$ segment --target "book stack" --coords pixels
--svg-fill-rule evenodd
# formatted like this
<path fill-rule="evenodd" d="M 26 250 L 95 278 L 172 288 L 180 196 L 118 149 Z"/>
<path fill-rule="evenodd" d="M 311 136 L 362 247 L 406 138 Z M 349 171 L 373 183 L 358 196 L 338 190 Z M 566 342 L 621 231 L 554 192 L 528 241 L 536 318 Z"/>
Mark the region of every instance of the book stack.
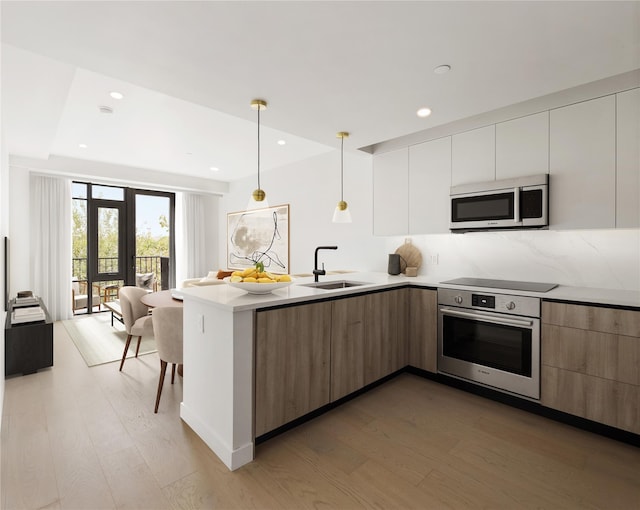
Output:
<path fill-rule="evenodd" d="M 44 321 L 46 318 L 44 310 L 40 306 L 20 308 L 12 311 L 11 320 L 11 325 L 18 324 L 36 322 L 40 321 Z"/>
<path fill-rule="evenodd" d="M 38 306 L 39 302 L 38 297 L 34 296 L 29 296 L 25 297 L 16 297 L 14 301 L 13 307 L 16 308 L 29 307 Z"/>

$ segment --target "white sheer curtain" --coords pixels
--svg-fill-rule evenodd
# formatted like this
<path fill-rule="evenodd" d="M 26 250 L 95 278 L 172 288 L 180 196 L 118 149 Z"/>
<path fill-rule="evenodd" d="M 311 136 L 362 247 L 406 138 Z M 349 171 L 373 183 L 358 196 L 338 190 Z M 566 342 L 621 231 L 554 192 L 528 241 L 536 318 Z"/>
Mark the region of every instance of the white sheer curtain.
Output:
<path fill-rule="evenodd" d="M 51 316 L 55 320 L 67 319 L 71 317 L 71 264 L 72 246 L 71 235 L 71 180 L 65 178 L 37 175 L 32 177 L 31 186 L 31 245 L 33 265 L 33 292 L 41 297 Z"/>
<path fill-rule="evenodd" d="M 182 249 L 179 255 L 179 262 L 178 266 L 183 279 L 205 276 L 210 268 L 210 264 L 207 258 L 206 237 L 206 209 L 203 195 L 188 193 L 181 193 L 181 199 L 182 207 L 180 208 L 181 214 L 179 241 L 179 245 Z"/>

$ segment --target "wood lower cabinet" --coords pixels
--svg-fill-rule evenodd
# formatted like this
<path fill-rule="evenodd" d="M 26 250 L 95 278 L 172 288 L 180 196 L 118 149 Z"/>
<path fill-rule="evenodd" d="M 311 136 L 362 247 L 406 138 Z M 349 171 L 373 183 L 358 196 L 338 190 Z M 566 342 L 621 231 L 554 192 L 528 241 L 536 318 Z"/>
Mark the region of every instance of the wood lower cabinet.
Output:
<path fill-rule="evenodd" d="M 364 357 L 364 385 L 369 384 L 398 370 L 406 365 L 406 309 L 407 289 L 399 289 L 365 295 L 365 334 Z"/>
<path fill-rule="evenodd" d="M 407 309 L 408 289 L 403 288 L 327 301 L 256 312 L 255 328 L 255 436 L 259 436 L 321 407 L 331 401 L 335 401 L 406 366 L 407 362 Z"/>
<path fill-rule="evenodd" d="M 414 367 L 422 369 L 433 373 L 437 373 L 437 291 L 427 289 L 409 288 L 409 314 L 407 342 L 408 346 L 408 364 Z"/>
<path fill-rule="evenodd" d="M 545 406 L 635 433 L 640 433 L 640 311 L 558 303 L 543 302 L 542 315 L 542 364 L 541 403 Z"/>
<path fill-rule="evenodd" d="M 255 355 L 255 435 L 259 436 L 308 413 L 328 403 L 330 394 L 330 370 L 331 302 L 323 302 L 257 312 L 255 322 L 256 326 Z"/>
<path fill-rule="evenodd" d="M 331 363 L 331 401 L 337 400 L 365 386 L 364 379 L 365 325 L 365 296 L 356 296 L 332 301 Z"/>
<path fill-rule="evenodd" d="M 333 302 L 333 316 L 331 350 L 331 400 L 335 401 L 406 366 L 406 331 L 407 289 L 399 289 L 340 299 Z"/>

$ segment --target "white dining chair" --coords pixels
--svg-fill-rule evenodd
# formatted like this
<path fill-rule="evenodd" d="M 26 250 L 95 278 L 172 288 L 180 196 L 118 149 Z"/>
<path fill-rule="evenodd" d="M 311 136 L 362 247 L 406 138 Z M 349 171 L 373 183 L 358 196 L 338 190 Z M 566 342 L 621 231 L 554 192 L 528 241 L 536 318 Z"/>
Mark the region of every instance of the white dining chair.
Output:
<path fill-rule="evenodd" d="M 172 363 L 171 385 L 174 383 L 175 377 L 176 366 L 183 363 L 183 306 L 155 307 L 152 314 L 153 325 L 158 352 L 160 360 L 160 374 L 154 413 L 157 413 L 163 387 L 166 370 L 168 363 Z"/>
<path fill-rule="evenodd" d="M 149 293 L 144 289 L 132 286 L 125 286 L 120 289 L 119 294 L 120 305 L 123 321 L 127 334 L 126 342 L 119 370 L 122 371 L 123 366 L 128 352 L 132 337 L 137 336 L 138 340 L 134 357 L 138 357 L 139 350 L 142 336 L 154 336 L 154 331 L 151 317 L 149 314 L 149 308 L 141 302 L 141 297 Z"/>

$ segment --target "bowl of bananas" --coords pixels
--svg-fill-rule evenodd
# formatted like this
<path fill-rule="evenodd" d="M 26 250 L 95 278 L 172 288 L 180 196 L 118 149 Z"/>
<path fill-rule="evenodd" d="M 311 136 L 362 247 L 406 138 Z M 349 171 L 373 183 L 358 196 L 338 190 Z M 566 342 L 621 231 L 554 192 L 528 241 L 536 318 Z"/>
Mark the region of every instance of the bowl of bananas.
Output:
<path fill-rule="evenodd" d="M 230 276 L 223 279 L 228 285 L 245 291 L 251 294 L 266 294 L 270 293 L 274 290 L 290 286 L 293 282 L 293 278 L 287 274 L 275 274 L 264 270 L 264 263 L 258 262 L 255 266 L 239 271 L 234 271 Z"/>

